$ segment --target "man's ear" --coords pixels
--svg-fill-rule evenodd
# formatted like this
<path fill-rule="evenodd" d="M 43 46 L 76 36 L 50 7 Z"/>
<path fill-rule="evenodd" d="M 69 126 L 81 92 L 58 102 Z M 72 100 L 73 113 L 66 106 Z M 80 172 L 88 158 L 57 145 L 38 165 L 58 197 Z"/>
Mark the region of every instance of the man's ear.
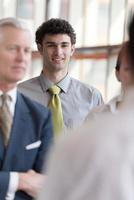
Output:
<path fill-rule="evenodd" d="M 119 70 L 115 70 L 115 74 L 118 81 L 120 82 L 120 75 Z"/>
<path fill-rule="evenodd" d="M 38 50 L 42 56 L 42 45 L 40 44 L 37 45 Z"/>
<path fill-rule="evenodd" d="M 72 56 L 75 50 L 75 45 L 72 45 L 71 50 L 71 56 Z"/>

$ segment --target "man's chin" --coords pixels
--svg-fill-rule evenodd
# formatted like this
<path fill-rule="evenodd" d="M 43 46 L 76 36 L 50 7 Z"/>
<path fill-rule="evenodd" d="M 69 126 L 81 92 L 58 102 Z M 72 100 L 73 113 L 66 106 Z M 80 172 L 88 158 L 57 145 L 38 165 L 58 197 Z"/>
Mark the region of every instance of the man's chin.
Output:
<path fill-rule="evenodd" d="M 56 71 L 60 71 L 66 68 L 66 66 L 62 65 L 55 65 L 54 68 Z"/>
<path fill-rule="evenodd" d="M 11 83 L 17 83 L 23 80 L 24 79 L 24 75 L 20 75 L 20 76 L 15 77 L 11 79 L 10 80 Z"/>

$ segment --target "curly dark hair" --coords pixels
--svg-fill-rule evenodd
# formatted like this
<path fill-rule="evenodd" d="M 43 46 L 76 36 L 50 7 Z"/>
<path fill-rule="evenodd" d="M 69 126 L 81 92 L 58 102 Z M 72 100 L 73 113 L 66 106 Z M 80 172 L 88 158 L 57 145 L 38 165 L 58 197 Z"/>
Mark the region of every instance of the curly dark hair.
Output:
<path fill-rule="evenodd" d="M 46 34 L 52 34 L 50 35 L 57 34 L 66 34 L 70 37 L 72 45 L 73 44 L 77 43 L 76 42 L 76 34 L 73 28 L 69 22 L 63 19 L 57 18 L 53 18 L 43 23 L 39 27 L 36 32 L 36 39 L 35 37 L 36 44 L 42 44 L 43 38 L 44 38 Z"/>

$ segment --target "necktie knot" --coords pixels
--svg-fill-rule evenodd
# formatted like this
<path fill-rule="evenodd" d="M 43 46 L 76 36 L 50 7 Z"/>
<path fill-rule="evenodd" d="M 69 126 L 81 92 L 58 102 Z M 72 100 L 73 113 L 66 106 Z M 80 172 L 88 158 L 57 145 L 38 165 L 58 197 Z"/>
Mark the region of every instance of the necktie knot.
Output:
<path fill-rule="evenodd" d="M 54 85 L 48 89 L 50 93 L 54 95 L 59 94 L 61 90 L 57 85 Z"/>
<path fill-rule="evenodd" d="M 4 92 L 1 96 L 1 102 L 2 102 L 1 106 L 2 108 L 3 104 L 8 103 L 6 102 L 10 99 L 9 95 L 8 95 L 5 93 Z"/>

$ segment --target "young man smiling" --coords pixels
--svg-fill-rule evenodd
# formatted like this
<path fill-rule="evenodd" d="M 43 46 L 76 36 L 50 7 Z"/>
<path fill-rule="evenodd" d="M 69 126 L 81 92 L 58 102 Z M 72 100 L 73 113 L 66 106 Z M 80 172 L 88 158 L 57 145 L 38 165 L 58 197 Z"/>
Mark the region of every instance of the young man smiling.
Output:
<path fill-rule="evenodd" d="M 76 36 L 75 32 L 71 25 L 67 21 L 62 19 L 53 18 L 43 23 L 37 30 L 36 33 L 36 41 L 38 49 L 43 59 L 43 69 L 41 75 L 37 77 L 31 79 L 20 84 L 19 87 L 20 91 L 47 107 L 51 98 L 51 94 L 49 92 L 49 88 L 54 85 L 58 86 L 61 90 L 59 95 L 61 103 L 63 118 L 63 129 L 68 128 L 73 128 L 81 124 L 85 119 L 85 118 L 92 108 L 102 104 L 103 102 L 101 94 L 98 90 L 79 81 L 71 77 L 68 72 L 70 60 L 75 50 Z"/>

